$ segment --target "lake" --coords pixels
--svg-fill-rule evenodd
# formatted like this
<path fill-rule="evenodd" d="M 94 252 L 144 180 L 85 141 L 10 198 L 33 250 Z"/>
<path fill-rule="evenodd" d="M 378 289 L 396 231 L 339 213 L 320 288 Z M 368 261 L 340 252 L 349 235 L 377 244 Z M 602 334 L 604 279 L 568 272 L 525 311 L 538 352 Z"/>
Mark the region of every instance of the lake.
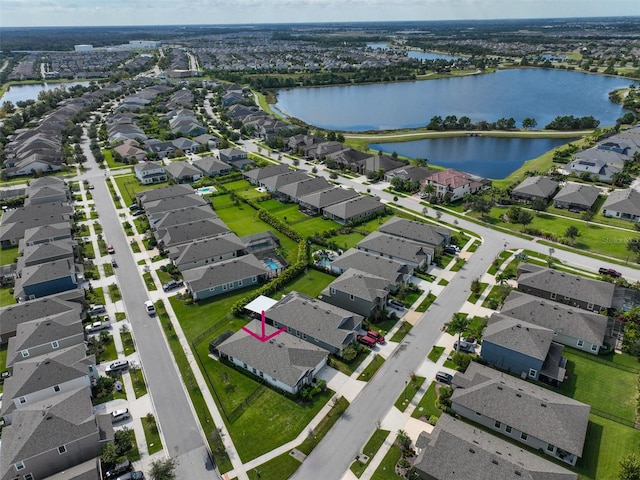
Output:
<path fill-rule="evenodd" d="M 5 94 L 0 97 L 0 103 L 7 101 L 11 101 L 15 105 L 17 101 L 37 100 L 38 94 L 42 91 L 56 89 L 54 88 L 69 87 L 79 85 L 87 86 L 91 83 L 87 81 L 83 82 L 55 82 L 15 85 L 11 85 Z"/>
<path fill-rule="evenodd" d="M 428 139 L 406 142 L 375 144 L 368 146 L 375 151 L 381 150 L 390 154 L 395 151 L 400 155 L 412 158 L 427 158 L 429 163 L 470 173 L 493 179 L 502 179 L 517 169 L 527 160 L 535 158 L 556 147 L 576 139 L 566 138 L 562 139 L 542 138 L 530 139 L 526 138 L 470 137 L 466 136 Z"/>
<path fill-rule="evenodd" d="M 461 57 L 457 57 L 439 53 L 410 50 L 407 52 L 407 56 L 410 58 L 422 60 L 435 60 L 439 59 L 448 60 L 455 60 Z M 375 50 L 385 50 L 389 48 L 387 43 L 371 43 L 366 46 Z"/>
<path fill-rule="evenodd" d="M 572 115 L 578 117 L 592 115 L 604 125 L 612 125 L 625 112 L 622 107 L 609 101 L 608 92 L 634 83 L 628 79 L 552 69 L 509 69 L 487 74 L 418 81 L 280 90 L 275 109 L 288 116 L 298 118 L 309 124 L 332 130 L 359 131 L 424 127 L 433 116 L 469 116 L 474 123 L 483 120 L 493 122 L 501 118 L 513 117 L 519 127 L 523 118 L 530 117 L 535 118 L 540 129 L 559 115 Z"/>

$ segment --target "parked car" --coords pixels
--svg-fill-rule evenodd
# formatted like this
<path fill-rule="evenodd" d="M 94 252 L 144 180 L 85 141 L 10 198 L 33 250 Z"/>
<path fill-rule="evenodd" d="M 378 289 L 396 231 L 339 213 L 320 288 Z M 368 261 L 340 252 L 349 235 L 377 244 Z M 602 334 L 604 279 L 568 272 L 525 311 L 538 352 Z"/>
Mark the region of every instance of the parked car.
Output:
<path fill-rule="evenodd" d="M 622 276 L 622 274 L 614 269 L 602 267 L 600 268 L 599 269 L 599 274 L 609 276 L 616 278 L 618 278 Z"/>
<path fill-rule="evenodd" d="M 118 267 L 116 259 L 112 259 L 111 262 L 112 266 L 115 268 L 117 268 Z"/>
<path fill-rule="evenodd" d="M 455 255 L 460 251 L 459 247 L 451 245 L 448 245 L 444 247 L 444 253 Z"/>
<path fill-rule="evenodd" d="M 136 471 L 134 472 L 130 472 L 116 478 L 118 479 L 115 480 L 140 480 L 144 479 L 144 473 L 141 471 Z"/>
<path fill-rule="evenodd" d="M 128 369 L 129 365 L 129 361 L 127 360 L 119 360 L 112 363 L 106 367 L 105 371 L 108 373 L 114 373 L 119 371 Z"/>
<path fill-rule="evenodd" d="M 458 344 L 457 340 L 454 344 L 454 350 L 466 353 L 475 353 L 475 349 L 473 345 L 465 341 L 461 341 L 458 349 Z"/>
<path fill-rule="evenodd" d="M 116 423 L 127 419 L 130 418 L 130 414 L 128 408 L 123 408 L 125 409 L 121 409 L 113 411 L 111 415 L 112 415 L 112 423 Z"/>
<path fill-rule="evenodd" d="M 387 303 L 388 305 L 396 308 L 400 310 L 404 310 L 405 307 L 403 303 L 397 300 L 393 299 L 389 299 Z"/>
<path fill-rule="evenodd" d="M 106 312 L 106 309 L 104 305 L 98 304 L 91 304 L 88 311 L 90 315 L 94 316 Z"/>
<path fill-rule="evenodd" d="M 447 385 L 450 385 L 452 381 L 453 377 L 451 374 L 445 372 L 439 371 L 438 370 L 435 377 L 436 381 Z"/>
<path fill-rule="evenodd" d="M 139 210 L 139 208 L 138 204 L 135 203 L 129 206 L 129 210 L 132 212 Z"/>
<path fill-rule="evenodd" d="M 107 247 L 107 252 L 110 254 L 114 254 L 115 252 L 115 251 L 114 247 L 110 244 L 108 244 Z"/>
<path fill-rule="evenodd" d="M 94 189 L 94 185 L 93 184 L 89 184 L 88 188 L 89 190 L 93 190 Z"/>
<path fill-rule="evenodd" d="M 371 348 L 375 347 L 377 342 L 376 339 L 368 335 L 358 335 L 357 338 L 358 342 Z"/>
<path fill-rule="evenodd" d="M 144 302 L 146 312 L 151 316 L 155 315 L 156 312 L 155 307 L 152 301 L 149 300 Z"/>
<path fill-rule="evenodd" d="M 367 331 L 367 336 L 369 336 L 375 339 L 377 343 L 381 344 L 385 343 L 385 337 L 381 334 L 379 332 L 372 330 Z"/>
<path fill-rule="evenodd" d="M 108 480 L 114 479 L 121 475 L 129 472 L 133 470 L 133 466 L 130 460 L 126 460 L 117 464 L 112 468 L 108 469 L 105 473 L 105 478 Z"/>
<path fill-rule="evenodd" d="M 109 326 L 108 318 L 106 322 L 102 321 L 97 321 L 90 324 L 85 327 L 85 331 L 88 333 L 91 333 L 105 329 L 109 327 Z"/>
<path fill-rule="evenodd" d="M 184 284 L 183 283 L 182 281 L 175 280 L 171 280 L 163 285 L 162 289 L 166 292 L 180 287 Z"/>

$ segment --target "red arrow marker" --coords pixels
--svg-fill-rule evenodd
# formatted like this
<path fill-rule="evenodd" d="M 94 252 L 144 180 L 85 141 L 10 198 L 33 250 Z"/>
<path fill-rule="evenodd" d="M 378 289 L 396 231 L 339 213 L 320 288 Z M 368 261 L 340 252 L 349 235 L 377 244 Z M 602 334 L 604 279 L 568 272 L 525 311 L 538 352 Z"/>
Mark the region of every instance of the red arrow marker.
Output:
<path fill-rule="evenodd" d="M 265 313 L 266 312 L 262 311 L 262 318 L 261 322 L 262 328 L 262 333 L 260 336 L 246 327 L 242 327 L 242 330 L 249 334 L 260 341 L 265 342 L 286 331 L 286 327 L 281 328 L 275 332 L 268 336 L 266 335 L 265 330 L 265 324 L 266 326 L 265 317 Z"/>

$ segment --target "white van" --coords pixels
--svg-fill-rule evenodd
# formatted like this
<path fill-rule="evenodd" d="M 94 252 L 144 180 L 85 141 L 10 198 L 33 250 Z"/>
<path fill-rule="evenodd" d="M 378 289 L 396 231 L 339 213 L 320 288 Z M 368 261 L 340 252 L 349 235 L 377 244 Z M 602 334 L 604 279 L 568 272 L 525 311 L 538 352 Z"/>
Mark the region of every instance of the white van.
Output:
<path fill-rule="evenodd" d="M 112 423 L 116 423 L 127 419 L 130 418 L 130 414 L 128 408 L 123 408 L 125 409 L 121 409 L 113 411 L 111 415 L 112 415 Z"/>

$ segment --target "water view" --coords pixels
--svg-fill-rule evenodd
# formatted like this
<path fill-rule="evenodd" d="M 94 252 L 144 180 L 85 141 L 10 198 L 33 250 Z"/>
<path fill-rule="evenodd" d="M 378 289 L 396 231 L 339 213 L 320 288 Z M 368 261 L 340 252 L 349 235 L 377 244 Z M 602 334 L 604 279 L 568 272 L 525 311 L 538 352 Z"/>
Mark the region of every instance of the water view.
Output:
<path fill-rule="evenodd" d="M 457 57 L 439 53 L 410 50 L 407 52 L 407 56 L 410 58 L 422 60 L 435 60 L 439 59 L 448 60 L 454 60 L 460 57 Z M 389 48 L 387 43 L 371 43 L 366 46 L 375 50 L 385 50 Z"/>
<path fill-rule="evenodd" d="M 15 104 L 20 101 L 37 100 L 38 94 L 42 91 L 51 90 L 56 88 L 69 87 L 79 85 L 88 86 L 91 82 L 85 81 L 83 82 L 65 82 L 25 84 L 17 85 L 11 85 L 7 91 L 0 98 L 0 103 L 2 102 L 9 101 Z"/>
<path fill-rule="evenodd" d="M 386 153 L 396 152 L 400 155 L 412 158 L 426 158 L 430 163 L 494 179 L 504 178 L 522 165 L 525 161 L 536 157 L 560 145 L 567 143 L 575 139 L 565 139 L 538 138 L 534 139 L 522 138 L 469 137 L 449 137 L 406 142 L 375 144 L 369 145 L 372 150 L 381 150 Z"/>
<path fill-rule="evenodd" d="M 312 125 L 335 130 L 357 131 L 414 128 L 426 125 L 432 117 L 438 115 L 444 118 L 448 115 L 467 116 L 474 122 L 485 120 L 492 122 L 502 118 L 514 117 L 519 127 L 525 117 L 535 118 L 540 129 L 559 115 L 594 116 L 604 125 L 612 125 L 625 112 L 622 107 L 609 101 L 608 92 L 632 84 L 632 80 L 560 70 L 528 69 L 511 69 L 489 74 L 421 81 L 312 88 L 298 88 L 279 91 L 276 109 L 286 115 L 298 118 Z"/>

